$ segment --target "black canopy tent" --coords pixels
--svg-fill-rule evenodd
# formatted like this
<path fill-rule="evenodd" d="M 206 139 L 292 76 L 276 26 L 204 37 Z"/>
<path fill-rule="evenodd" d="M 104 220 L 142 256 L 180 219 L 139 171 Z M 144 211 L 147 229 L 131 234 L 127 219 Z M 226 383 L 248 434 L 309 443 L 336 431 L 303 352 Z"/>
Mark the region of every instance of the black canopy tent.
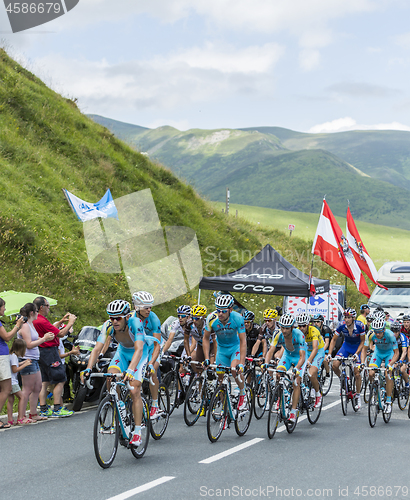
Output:
<path fill-rule="evenodd" d="M 291 264 L 269 244 L 268 244 L 246 264 L 236 271 L 228 274 L 214 277 L 202 277 L 199 284 L 199 289 L 216 290 L 221 290 L 229 292 L 250 293 L 258 294 L 305 297 L 310 295 L 309 285 L 309 276 L 297 269 Z M 325 280 L 317 278 L 313 278 L 313 282 L 315 286 L 316 293 L 323 293 L 329 291 L 329 280 Z"/>

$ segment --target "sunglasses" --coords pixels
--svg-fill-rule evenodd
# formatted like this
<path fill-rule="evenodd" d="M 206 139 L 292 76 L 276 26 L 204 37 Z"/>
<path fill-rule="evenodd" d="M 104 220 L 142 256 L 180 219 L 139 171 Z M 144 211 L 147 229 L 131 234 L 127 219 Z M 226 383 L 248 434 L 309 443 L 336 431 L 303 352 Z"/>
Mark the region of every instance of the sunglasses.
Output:
<path fill-rule="evenodd" d="M 193 321 L 194 320 L 199 320 L 203 318 L 200 316 L 192 316 Z"/>
<path fill-rule="evenodd" d="M 178 318 L 184 318 L 188 317 L 188 315 L 180 314 L 178 314 Z"/>
<path fill-rule="evenodd" d="M 225 314 L 225 313 L 229 312 L 229 309 L 216 309 L 216 312 L 219 313 Z"/>
<path fill-rule="evenodd" d="M 266 319 L 263 321 L 268 322 L 274 321 L 273 317 L 272 319 Z"/>
<path fill-rule="evenodd" d="M 110 316 L 109 318 L 112 322 L 115 321 L 120 321 L 126 317 L 124 316 Z"/>
<path fill-rule="evenodd" d="M 243 322 L 246 324 L 251 324 L 252 322 L 247 320 Z"/>

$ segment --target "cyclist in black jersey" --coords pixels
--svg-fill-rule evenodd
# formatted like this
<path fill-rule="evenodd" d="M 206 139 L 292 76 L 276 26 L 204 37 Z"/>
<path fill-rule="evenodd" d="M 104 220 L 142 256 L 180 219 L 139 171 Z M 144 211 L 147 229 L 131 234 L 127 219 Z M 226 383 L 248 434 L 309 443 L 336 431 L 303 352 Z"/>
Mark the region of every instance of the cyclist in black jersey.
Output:
<path fill-rule="evenodd" d="M 245 310 L 242 314 L 244 319 L 246 339 L 247 349 L 246 355 L 249 356 L 252 354 L 253 347 L 258 339 L 260 332 L 260 326 L 254 323 L 255 314 L 251 311 Z"/>

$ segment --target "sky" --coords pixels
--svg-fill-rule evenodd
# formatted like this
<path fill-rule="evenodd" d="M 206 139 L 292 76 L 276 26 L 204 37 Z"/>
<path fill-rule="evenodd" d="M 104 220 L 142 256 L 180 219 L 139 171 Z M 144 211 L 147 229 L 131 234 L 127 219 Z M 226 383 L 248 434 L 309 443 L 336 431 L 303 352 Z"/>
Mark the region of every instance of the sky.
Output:
<path fill-rule="evenodd" d="M 64 15 L 46 24 L 18 33 L 12 33 L 3 2 L 0 2 L 0 43 L 11 55 L 55 90 L 67 97 L 77 98 L 80 111 L 151 128 L 170 124 L 180 130 L 277 126 L 303 132 L 333 132 L 364 129 L 393 129 L 410 131 L 410 15 L 410 2 L 402 0 L 80 0 L 78 5 Z"/>

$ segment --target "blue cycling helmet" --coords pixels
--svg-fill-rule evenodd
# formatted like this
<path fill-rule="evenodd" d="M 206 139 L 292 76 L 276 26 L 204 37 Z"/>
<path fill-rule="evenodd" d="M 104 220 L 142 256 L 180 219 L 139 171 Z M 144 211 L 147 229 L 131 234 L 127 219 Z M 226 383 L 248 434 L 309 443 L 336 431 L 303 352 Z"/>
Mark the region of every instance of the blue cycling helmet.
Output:
<path fill-rule="evenodd" d="M 362 312 L 366 309 L 370 310 L 370 308 L 368 304 L 362 304 L 360 307 L 360 311 Z"/>
<path fill-rule="evenodd" d="M 255 315 L 252 311 L 246 310 L 244 311 L 243 311 L 242 315 L 244 319 L 244 321 L 253 321 L 255 317 Z"/>
<path fill-rule="evenodd" d="M 324 322 L 324 319 L 323 315 L 319 314 L 315 314 L 313 317 L 313 320 L 316 321 L 320 321 Z"/>
<path fill-rule="evenodd" d="M 188 317 L 191 313 L 191 307 L 188 305 L 182 305 L 177 308 L 177 314 L 180 315 L 188 315 Z"/>

